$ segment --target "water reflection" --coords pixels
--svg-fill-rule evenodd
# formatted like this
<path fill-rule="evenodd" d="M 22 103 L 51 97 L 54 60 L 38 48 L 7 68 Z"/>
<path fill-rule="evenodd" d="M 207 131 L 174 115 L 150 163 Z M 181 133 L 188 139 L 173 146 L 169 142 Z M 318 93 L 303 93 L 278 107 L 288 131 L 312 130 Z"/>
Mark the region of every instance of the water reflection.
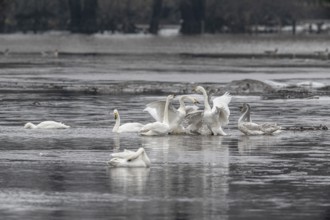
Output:
<path fill-rule="evenodd" d="M 123 194 L 129 197 L 131 195 L 142 195 L 145 191 L 146 183 L 147 183 L 150 171 L 150 168 L 112 168 L 108 167 L 107 170 L 109 190 L 112 192 Z"/>
<path fill-rule="evenodd" d="M 181 219 L 207 219 L 221 216 L 223 220 L 227 218 L 228 204 L 228 193 L 229 151 L 228 146 L 222 137 L 175 135 L 171 136 L 154 137 L 136 136 L 141 142 L 141 147 L 145 148 L 152 162 L 150 169 L 140 168 L 128 169 L 130 168 L 107 168 L 108 184 L 110 191 L 120 195 L 121 200 L 120 204 L 124 210 L 129 210 L 132 212 L 140 213 L 143 208 L 148 207 L 148 215 L 155 213 Z M 114 140 L 118 141 L 125 140 L 126 136 L 113 136 Z M 135 199 L 132 200 L 133 195 Z"/>
<path fill-rule="evenodd" d="M 153 96 L 99 96 L 85 95 L 60 98 L 56 95 L 34 94 L 8 94 L 15 100 L 2 103 L 1 117 L 2 121 L 0 165 L 0 181 L 2 185 L 0 199 L 11 206 L 5 210 L 12 216 L 33 218 L 37 212 L 42 220 L 54 215 L 64 219 L 106 219 L 110 217 L 120 218 L 157 219 L 165 217 L 169 219 L 229 219 L 259 218 L 269 215 L 277 219 L 283 218 L 310 219 L 327 211 L 325 207 L 330 207 L 329 197 L 330 173 L 329 169 L 330 163 L 329 132 L 284 132 L 278 135 L 248 137 L 237 132 L 237 112 L 233 111 L 230 127 L 230 137 L 173 135 L 161 137 L 146 137 L 135 134 L 112 134 L 109 121 L 103 113 L 108 111 L 110 104 L 123 107 L 127 121 L 149 121 L 150 116 L 142 112 L 145 103 L 160 98 Z M 268 108 L 259 108 L 257 121 L 265 118 L 274 119 L 284 125 L 296 123 L 297 117 L 301 118 L 301 123 L 309 123 L 312 116 L 305 117 L 305 111 L 296 111 L 308 107 L 318 108 L 324 112 L 322 118 L 313 113 L 316 122 L 325 120 L 329 101 L 316 102 L 291 100 L 284 101 L 264 100 L 248 97 L 232 99 L 234 107 L 243 101 L 257 103 Z M 151 169 L 110 168 L 105 164 L 110 158 L 109 154 L 123 149 L 136 150 L 143 146 L 151 160 Z M 72 129 L 65 131 L 27 131 L 22 128 L 28 114 L 30 120 L 39 120 L 41 115 L 46 118 L 61 117 L 72 124 Z M 40 97 L 58 100 L 56 105 L 48 105 L 31 108 L 31 100 Z M 280 104 L 285 116 L 271 115 L 273 109 Z M 15 212 L 22 207 L 29 207 L 22 215 Z M 303 214 L 298 217 L 292 213 L 292 209 Z"/>

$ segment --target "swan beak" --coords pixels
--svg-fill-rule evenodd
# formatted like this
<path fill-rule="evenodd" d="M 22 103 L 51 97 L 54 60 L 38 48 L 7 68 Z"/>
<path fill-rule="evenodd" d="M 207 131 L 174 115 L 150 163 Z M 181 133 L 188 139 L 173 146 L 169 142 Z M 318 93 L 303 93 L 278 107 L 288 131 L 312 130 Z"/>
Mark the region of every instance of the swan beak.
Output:
<path fill-rule="evenodd" d="M 201 103 L 197 100 L 195 98 L 193 104 L 198 104 Z"/>
<path fill-rule="evenodd" d="M 117 120 L 118 116 L 115 112 L 114 117 L 114 119 Z"/>
<path fill-rule="evenodd" d="M 239 109 L 241 113 L 243 109 L 243 106 L 240 106 Z"/>

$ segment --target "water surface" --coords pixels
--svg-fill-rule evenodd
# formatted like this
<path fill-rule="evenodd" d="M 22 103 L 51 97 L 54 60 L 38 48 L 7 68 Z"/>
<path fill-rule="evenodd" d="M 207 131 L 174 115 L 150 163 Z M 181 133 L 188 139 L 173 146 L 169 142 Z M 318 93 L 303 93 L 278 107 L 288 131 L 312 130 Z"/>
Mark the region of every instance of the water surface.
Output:
<path fill-rule="evenodd" d="M 18 35 L 13 37 L 0 36 L 8 42 L 20 42 L 12 46 L 17 53 L 0 59 L 1 81 L 6 88 L 0 95 L 0 152 L 0 211 L 2 218 L 9 219 L 175 219 L 330 219 L 330 213 L 330 156 L 330 139 L 328 131 L 287 131 L 271 136 L 246 136 L 237 131 L 238 107 L 246 101 L 252 106 L 252 119 L 256 122 L 276 122 L 282 126 L 327 124 L 329 117 L 328 109 L 330 98 L 321 95 L 318 99 L 263 100 L 258 96 L 235 95 L 230 104 L 231 113 L 230 122 L 224 131 L 230 135 L 226 137 L 178 135 L 159 137 L 144 137 L 137 134 L 113 134 L 111 130 L 114 123 L 112 112 L 115 107 L 119 110 L 123 122 L 152 122 L 152 117 L 142 111 L 147 103 L 164 98 L 161 94 L 138 94 L 134 95 L 50 92 L 44 89 L 44 84 L 60 82 L 70 84 L 77 87 L 104 84 L 129 80 L 141 80 L 144 87 L 155 81 L 169 81 L 179 84 L 192 81 L 225 84 L 236 79 L 261 77 L 285 83 L 300 82 L 307 79 L 328 84 L 328 60 L 298 60 L 264 59 L 260 60 L 199 58 L 178 56 L 176 51 L 183 52 L 203 49 L 211 53 L 216 40 L 212 37 L 188 39 L 182 47 L 176 48 L 177 42 L 184 42 L 180 37 L 173 40 L 152 38 L 147 41 L 143 38 L 109 39 L 102 36 L 84 37 L 79 36 L 66 38 L 61 35 L 50 47 L 67 48 L 60 39 L 66 39 L 74 47 L 73 41 L 78 42 L 77 50 L 95 51 L 114 50 L 117 55 L 67 55 L 59 58 L 43 57 L 36 53 L 28 55 L 24 52 L 37 52 L 36 47 L 31 48 L 23 39 L 36 44 L 35 40 Z M 127 149 L 134 150 L 144 147 L 152 162 L 151 168 L 143 169 L 109 168 L 106 163 L 110 158 L 110 153 Z M 22 127 L 28 121 L 36 123 L 45 120 L 61 121 L 71 126 L 69 130 L 27 130 Z M 158 54 L 151 49 L 155 45 L 164 48 L 170 54 Z M 242 37 L 243 48 L 251 48 L 251 39 L 245 43 Z M 324 44 L 304 39 L 320 48 Z M 287 45 L 286 39 L 272 41 Z M 118 41 L 123 42 L 123 47 L 117 46 Z M 133 47 L 142 54 L 134 54 Z M 35 39 L 45 39 L 42 35 Z"/>

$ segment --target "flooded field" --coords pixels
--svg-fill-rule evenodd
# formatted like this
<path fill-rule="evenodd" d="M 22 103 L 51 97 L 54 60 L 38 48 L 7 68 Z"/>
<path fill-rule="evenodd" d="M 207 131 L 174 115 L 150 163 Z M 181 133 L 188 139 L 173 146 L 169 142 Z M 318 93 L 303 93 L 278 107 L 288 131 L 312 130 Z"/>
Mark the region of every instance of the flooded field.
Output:
<path fill-rule="evenodd" d="M 237 128 L 240 105 L 248 102 L 252 108 L 252 118 L 254 122 L 277 122 L 282 127 L 328 125 L 330 99 L 327 92 L 330 84 L 329 60 L 312 57 L 308 59 L 293 59 L 268 57 L 259 59 L 247 58 L 191 56 L 198 53 L 219 53 L 216 48 L 221 49 L 223 53 L 261 53 L 269 47 L 277 46 L 286 53 L 312 53 L 330 42 L 326 39 L 304 39 L 300 42 L 294 39 L 263 38 L 253 42 L 251 37 L 231 40 L 208 36 L 188 39 L 177 36 L 165 38 L 137 37 L 121 37 L 51 35 L 52 42 L 45 41 L 46 36 L 31 37 L 30 35 L 0 36 L 2 50 L 8 47 L 13 51 L 7 56 L 0 57 L 0 173 L 0 215 L 5 219 L 239 219 L 330 219 L 330 131 L 283 131 L 279 134 L 268 136 L 244 136 Z M 113 134 L 112 129 L 114 124 L 113 109 L 119 109 L 122 122 L 140 122 L 144 124 L 154 121 L 147 113 L 142 111 L 147 103 L 162 99 L 170 92 L 178 94 L 192 93 L 192 88 L 200 83 L 217 95 L 225 90 L 232 93 L 230 123 L 224 129 L 228 136 L 174 135 L 159 137 L 146 137 L 135 134 Z M 151 168 L 111 168 L 106 163 L 110 158 L 110 153 L 119 152 L 125 149 L 136 150 L 143 146 L 151 160 Z M 255 90 L 251 88 L 266 84 L 276 89 L 280 88 L 312 91 L 313 98 L 263 98 L 264 89 Z M 38 123 L 46 120 L 60 121 L 72 127 L 66 130 L 31 130 L 22 128 L 26 122 Z M 58 47 L 60 53 L 59 57 L 41 56 L 40 50 L 51 50 Z M 244 79 L 258 80 L 243 89 L 232 82 Z M 228 51 L 231 44 L 234 51 Z M 195 96 L 202 101 L 202 95 Z M 198 106 L 203 109 L 203 102 Z"/>

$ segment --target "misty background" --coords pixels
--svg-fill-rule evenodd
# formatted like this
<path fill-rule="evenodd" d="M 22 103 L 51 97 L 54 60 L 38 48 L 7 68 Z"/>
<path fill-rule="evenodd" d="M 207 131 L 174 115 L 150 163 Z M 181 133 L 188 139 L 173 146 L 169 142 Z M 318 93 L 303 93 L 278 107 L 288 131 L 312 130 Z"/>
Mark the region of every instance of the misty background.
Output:
<path fill-rule="evenodd" d="M 294 34 L 299 33 L 328 33 L 330 29 L 330 0 L 324 0 L 208 0 L 107 0 L 54 0 L 50 1 L 44 0 L 0 0 L 0 33 L 27 32 L 38 33 L 51 30 L 69 31 L 75 33 L 102 33 L 106 31 L 112 33 L 148 33 L 157 34 L 160 29 L 167 26 L 177 27 L 182 34 L 219 33 L 271 33 L 286 32 Z"/>

